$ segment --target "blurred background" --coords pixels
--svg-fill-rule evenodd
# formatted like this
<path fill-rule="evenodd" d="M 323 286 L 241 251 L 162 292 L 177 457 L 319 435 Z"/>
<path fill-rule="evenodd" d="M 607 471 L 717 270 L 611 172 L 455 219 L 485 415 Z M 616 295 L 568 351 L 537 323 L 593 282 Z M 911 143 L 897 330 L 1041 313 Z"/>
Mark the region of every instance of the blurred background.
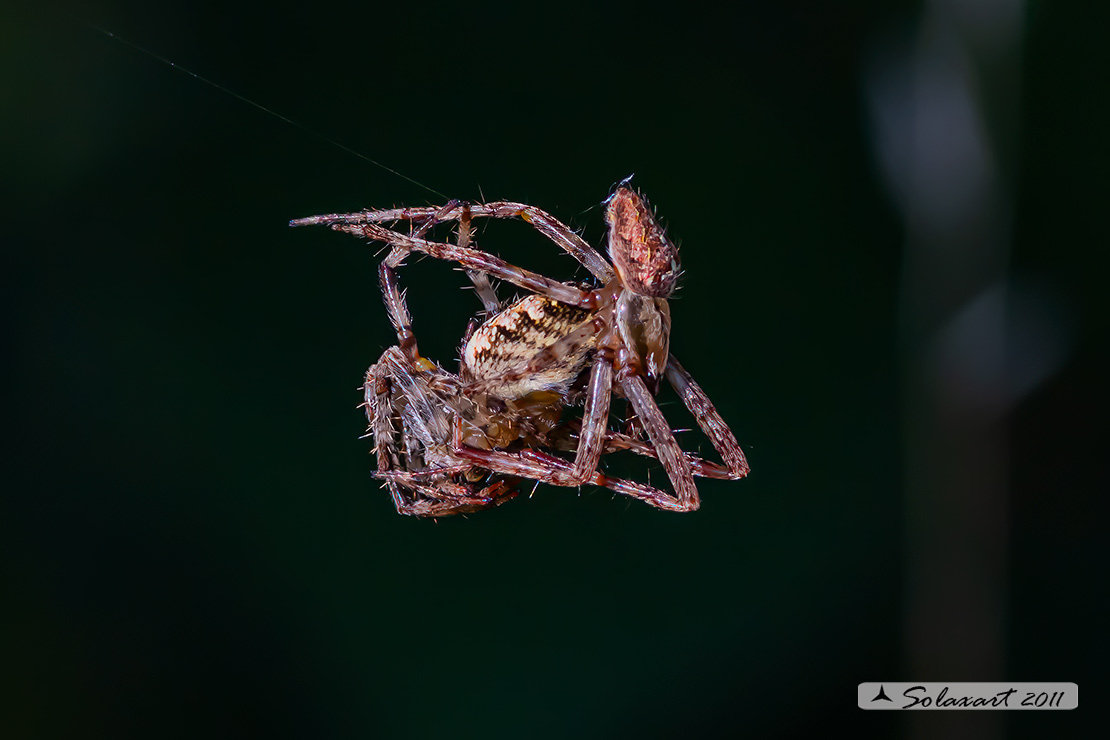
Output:
<path fill-rule="evenodd" d="M 3 131 L 6 477 L 2 502 L 3 721 L 9 737 L 682 737 L 712 735 L 795 738 L 842 726 L 864 737 L 1083 737 L 1107 662 L 1104 525 L 1093 505 L 1105 492 L 1106 332 L 1104 260 L 1106 9 L 1068 10 L 1079 3 L 932 0 L 922 3 L 738 3 L 729 10 L 635 4 L 472 4 L 124 2 L 0 10 L 0 125 Z M 715 401 L 754 469 L 747 481 L 701 481 L 702 510 L 674 516 L 605 491 L 543 487 L 496 510 L 433 522 L 398 516 L 375 480 L 357 392 L 365 369 L 394 341 L 376 286 L 376 248 L 323 229 L 287 229 L 290 218 L 370 207 L 506 198 L 542 206 L 599 244 L 604 235 L 600 201 L 631 172 L 681 245 L 685 275 L 673 305 L 672 349 Z M 1077 681 L 1089 708 L 1073 712 L 863 713 L 850 701 L 860 681 Z M 402 272 L 423 353 L 453 368 L 460 335 L 480 304 L 451 267 L 425 259 Z M 481 223 L 478 244 L 526 267 L 566 280 L 585 273 L 522 223 Z M 161 56 L 295 122 L 293 126 L 154 58 Z M 620 471 L 660 482 L 663 470 L 635 460 Z M 664 411 L 684 427 L 681 405 L 665 393 Z M 712 453 L 697 432 L 683 444 Z"/>

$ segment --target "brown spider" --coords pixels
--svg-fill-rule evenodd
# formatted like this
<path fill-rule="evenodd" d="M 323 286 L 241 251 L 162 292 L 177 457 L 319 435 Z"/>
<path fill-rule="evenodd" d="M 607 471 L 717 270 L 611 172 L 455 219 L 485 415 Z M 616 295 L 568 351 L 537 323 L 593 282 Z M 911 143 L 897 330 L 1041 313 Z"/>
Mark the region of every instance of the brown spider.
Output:
<path fill-rule="evenodd" d="M 736 440 L 703 391 L 669 352 L 670 313 L 666 299 L 673 293 L 678 273 L 677 252 L 640 195 L 622 183 L 606 203 L 611 265 L 569 228 L 539 208 L 518 203 L 463 204 L 317 216 L 291 221 L 292 226 L 320 224 L 389 244 L 393 250 L 381 269 L 386 303 L 400 340 L 367 375 L 367 408 L 379 461 L 379 476 L 386 479 L 401 513 L 433 515 L 493 506 L 508 498 L 509 479 L 525 478 L 561 486 L 601 485 L 668 510 L 690 511 L 700 506 L 693 475 L 739 480 L 749 469 Z M 534 292 L 467 333 L 459 375 L 455 377 L 419 356 L 392 268 L 411 250 L 460 263 L 473 279 L 488 313 L 501 308 L 486 276 L 490 275 Z M 592 290 L 552 280 L 514 266 L 493 255 L 469 247 L 471 217 L 522 218 L 581 262 L 602 285 Z M 724 460 L 724 467 L 682 452 L 652 395 L 665 375 Z M 661 460 L 676 493 L 608 477 L 596 470 L 602 453 L 623 448 Z M 558 415 L 574 383 L 590 366 L 581 421 L 558 425 Z M 608 430 L 610 398 L 614 389 L 628 400 L 634 414 L 628 435 Z M 459 221 L 459 244 L 434 243 L 420 237 L 432 224 Z M 394 453 L 389 419 L 401 415 L 409 457 L 403 461 Z M 418 231 L 406 236 L 378 224 L 408 221 L 422 224 Z M 401 485 L 418 492 L 432 503 L 405 501 L 397 496 Z M 575 451 L 574 463 L 543 451 L 544 447 Z M 436 432 L 413 432 L 430 418 L 436 421 Z M 477 480 L 494 481 L 478 491 Z M 647 444 L 637 437 L 646 432 Z"/>
<path fill-rule="evenodd" d="M 469 391 L 468 381 L 499 366 L 513 366 L 564 337 L 589 317 L 589 313 L 533 294 L 513 304 L 478 327 L 473 320 L 464 339 L 462 377 L 451 374 L 420 355 L 403 295 L 399 288 L 395 269 L 408 253 L 395 247 L 380 266 L 379 275 L 387 310 L 400 344 L 388 349 L 368 372 L 364 388 L 365 405 L 378 462 L 377 476 L 384 479 L 399 513 L 432 517 L 471 512 L 495 506 L 518 495 L 515 486 L 523 477 L 563 486 L 580 485 L 568 461 L 542 451 L 545 446 L 573 450 L 575 423 L 558 424 L 561 406 L 592 342 L 587 342 L 565 363 L 556 363 L 531 377 L 517 379 L 498 389 L 498 395 Z M 632 482 L 595 474 L 588 481 L 637 498 L 654 501 L 654 489 Z M 626 449 L 654 457 L 651 447 L 624 434 L 607 433 L 606 451 Z M 483 273 L 470 274 L 488 309 L 496 311 L 500 304 Z M 469 242 L 469 219 L 464 212 L 460 219 L 460 245 Z M 434 221 L 433 217 L 413 233 L 419 237 Z M 691 455 L 691 464 L 696 467 L 702 463 Z"/>

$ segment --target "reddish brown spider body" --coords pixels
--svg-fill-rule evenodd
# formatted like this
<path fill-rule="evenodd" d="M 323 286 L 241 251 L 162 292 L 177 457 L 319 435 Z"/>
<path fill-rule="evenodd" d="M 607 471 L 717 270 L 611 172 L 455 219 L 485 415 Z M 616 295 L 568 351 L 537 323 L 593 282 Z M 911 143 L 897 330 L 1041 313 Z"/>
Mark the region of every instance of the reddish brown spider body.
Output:
<path fill-rule="evenodd" d="M 668 510 L 691 511 L 700 505 L 694 475 L 737 480 L 749 472 L 742 450 L 709 399 L 668 350 L 671 322 L 668 301 L 679 275 L 678 253 L 641 196 L 622 183 L 606 203 L 610 263 L 565 225 L 533 206 L 508 202 L 325 215 L 292 221 L 291 225 L 320 224 L 389 244 L 393 250 L 382 269 L 391 269 L 411 250 L 460 263 L 471 277 L 488 312 L 500 306 L 486 276 L 497 277 L 533 293 L 488 320 L 465 341 L 457 386 L 439 377 L 438 388 L 410 381 L 404 391 L 376 404 L 379 409 L 389 405 L 392 414 L 414 405 L 410 393 L 427 409 L 437 405 L 455 428 L 448 445 L 442 433 L 421 436 L 415 447 L 431 450 L 432 468 L 422 467 L 429 455 L 417 460 L 383 460 L 385 426 L 371 422 L 379 457 L 379 475 L 391 482 L 441 476 L 437 482 L 416 491 L 441 501 L 423 508 L 397 506 L 406 513 L 452 513 L 450 486 L 484 475 L 495 484 L 519 477 L 561 486 L 601 485 Z M 601 284 L 593 290 L 553 280 L 512 265 L 494 255 L 469 247 L 472 217 L 522 218 L 580 261 Z M 682 451 L 652 396 L 665 376 L 724 460 L 723 467 Z M 673 483 L 675 494 L 641 484 L 608 478 L 597 471 L 601 455 L 621 448 L 659 459 Z M 393 349 L 408 357 L 407 374 L 431 373 L 413 347 L 404 349 L 411 334 L 399 292 L 390 290 L 383 276 L 386 299 L 402 347 Z M 610 398 L 614 391 L 626 398 L 633 412 L 629 435 L 609 430 Z M 459 244 L 445 244 L 420 238 L 434 222 L 459 221 Z M 462 511 L 500 503 L 495 491 L 466 489 L 472 500 Z M 577 403 L 581 394 L 582 418 L 554 425 L 565 402 Z M 409 236 L 379 225 L 401 220 L 421 225 Z M 575 452 L 573 463 L 548 452 L 557 449 Z M 582 394 L 569 392 L 586 380 Z M 409 419 L 414 429 L 423 422 Z M 461 473 L 465 461 L 473 468 Z"/>

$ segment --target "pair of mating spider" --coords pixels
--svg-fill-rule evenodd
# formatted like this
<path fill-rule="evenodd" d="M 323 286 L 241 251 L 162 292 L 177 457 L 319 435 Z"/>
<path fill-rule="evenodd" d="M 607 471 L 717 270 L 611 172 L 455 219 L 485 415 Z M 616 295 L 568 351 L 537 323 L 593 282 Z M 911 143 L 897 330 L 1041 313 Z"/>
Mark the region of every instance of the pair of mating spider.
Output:
<path fill-rule="evenodd" d="M 364 388 L 365 406 L 377 460 L 377 477 L 385 480 L 399 514 L 440 516 L 494 507 L 516 496 L 518 483 L 526 479 L 558 486 L 598 485 L 671 511 L 692 511 L 701 505 L 693 477 L 742 479 L 750 470 L 734 436 L 703 391 L 669 351 L 670 314 L 667 302 L 679 276 L 678 253 L 642 197 L 624 182 L 606 202 L 609 262 L 565 224 L 534 206 L 510 202 L 393 209 L 309 217 L 289 222 L 292 226 L 321 225 L 384 243 L 391 249 L 378 270 L 386 308 L 399 340 L 367 372 Z M 459 373 L 454 375 L 420 355 L 396 269 L 412 251 L 460 264 L 468 274 L 490 318 L 479 324 L 473 319 L 464 338 Z M 472 218 L 521 218 L 580 262 L 596 279 L 595 288 L 559 282 L 511 265 L 495 255 L 471 247 Z M 723 466 L 682 451 L 654 398 L 664 375 L 723 459 Z M 661 461 L 675 493 L 632 481 L 609 477 L 598 470 L 602 454 L 625 449 Z M 623 432 L 610 428 L 610 401 L 614 391 L 628 400 L 629 418 Z M 489 277 L 512 283 L 530 294 L 506 307 L 498 298 Z M 457 221 L 457 243 L 439 243 L 422 238 L 434 225 Z M 563 410 L 581 405 L 581 416 L 563 422 Z M 407 235 L 381 225 L 409 222 Z M 573 452 L 573 461 L 558 455 L 556 451 Z"/>

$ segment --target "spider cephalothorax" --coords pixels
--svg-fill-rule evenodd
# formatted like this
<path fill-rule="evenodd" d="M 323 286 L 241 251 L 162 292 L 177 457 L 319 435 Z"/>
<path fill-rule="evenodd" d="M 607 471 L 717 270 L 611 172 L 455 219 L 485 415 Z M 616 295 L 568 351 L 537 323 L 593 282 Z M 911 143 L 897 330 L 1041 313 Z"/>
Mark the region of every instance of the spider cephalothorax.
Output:
<path fill-rule="evenodd" d="M 625 187 L 621 187 L 608 199 L 606 217 L 609 225 L 608 252 L 617 272 L 617 299 L 614 320 L 627 353 L 621 367 L 633 361 L 638 363 L 629 370 L 636 374 L 642 369 L 655 388 L 665 368 L 669 352 L 670 314 L 667 300 L 674 291 L 679 272 L 677 247 L 669 240 L 642 197 Z"/>
<path fill-rule="evenodd" d="M 669 352 L 671 321 L 667 298 L 673 293 L 679 272 L 677 251 L 640 195 L 622 182 L 606 203 L 611 264 L 560 221 L 534 206 L 506 201 L 475 205 L 453 202 L 438 208 L 405 208 L 311 217 L 294 221 L 290 225 L 319 224 L 388 244 L 392 250 L 383 267 L 391 270 L 412 250 L 460 264 L 472 279 L 491 318 L 467 335 L 459 376 L 450 375 L 417 355 L 402 298 L 383 278 L 387 302 L 401 345 L 390 358 L 407 357 L 407 374 L 441 373 L 437 383 L 408 382 L 406 391 L 389 399 L 391 415 L 414 404 L 442 408 L 443 419 L 454 428 L 450 440 L 425 438 L 403 428 L 405 444 L 419 453 L 403 459 L 381 452 L 390 448 L 383 399 L 370 420 L 379 457 L 379 475 L 389 480 L 399 511 L 419 514 L 452 513 L 453 485 L 479 478 L 501 482 L 519 477 L 562 486 L 598 484 L 669 510 L 690 511 L 700 506 L 694 475 L 735 480 L 748 474 L 747 462 L 733 435 L 703 391 Z M 522 218 L 573 256 L 595 276 L 596 289 L 551 280 L 470 246 L 470 220 L 475 217 Z M 681 450 L 653 395 L 665 376 L 722 457 L 724 465 L 713 464 Z M 657 458 L 668 472 L 675 494 L 633 482 L 609 478 L 597 470 L 602 453 L 620 449 Z M 632 411 L 627 434 L 609 428 L 609 407 L 613 392 L 626 398 Z M 487 276 L 506 281 L 533 293 L 502 310 Z M 433 224 L 459 221 L 457 245 L 421 238 Z M 572 402 L 581 405 L 581 416 L 558 422 L 562 407 L 571 401 L 570 388 L 582 388 Z M 471 486 L 467 511 L 485 495 L 493 506 L 505 499 Z M 403 484 L 419 499 L 441 497 L 421 510 L 396 487 Z M 408 235 L 380 224 L 407 221 L 418 227 Z M 574 463 L 551 453 L 556 450 L 574 451 Z M 426 465 L 430 449 L 435 464 Z"/>
<path fill-rule="evenodd" d="M 665 299 L 673 294 L 679 273 L 678 250 L 659 224 L 642 196 L 622 184 L 606 202 L 606 220 L 609 226 L 608 253 L 625 288 L 639 295 Z"/>

